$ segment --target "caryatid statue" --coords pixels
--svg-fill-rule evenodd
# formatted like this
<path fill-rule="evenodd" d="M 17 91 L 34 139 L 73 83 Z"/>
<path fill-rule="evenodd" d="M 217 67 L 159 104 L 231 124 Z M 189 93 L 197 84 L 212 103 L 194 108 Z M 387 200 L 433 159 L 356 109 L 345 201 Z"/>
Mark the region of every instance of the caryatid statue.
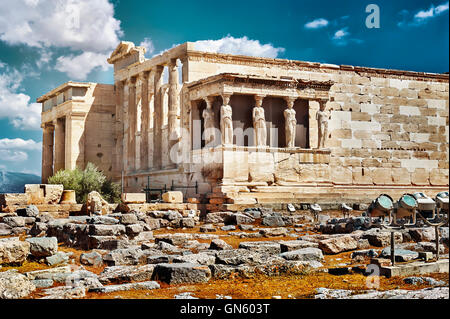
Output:
<path fill-rule="evenodd" d="M 296 113 L 293 107 L 295 100 L 295 98 L 286 98 L 286 100 L 288 108 L 284 111 L 285 123 L 285 129 L 286 147 L 289 148 L 295 148 L 296 128 L 297 122 L 296 117 Z"/>
<path fill-rule="evenodd" d="M 320 107 L 319 111 L 316 114 L 316 118 L 318 122 L 318 148 L 325 148 L 325 145 L 328 133 L 328 125 L 329 115 L 327 111 L 324 109 L 326 109 L 326 105 L 325 101 L 319 101 Z"/>
<path fill-rule="evenodd" d="M 204 120 L 204 131 L 205 145 L 209 144 L 215 140 L 215 135 L 214 116 L 214 112 L 212 108 L 213 97 L 208 97 L 204 99 L 207 105 L 207 106 L 203 111 L 202 116 Z"/>
<path fill-rule="evenodd" d="M 262 106 L 263 98 L 265 97 L 261 96 L 255 96 L 255 102 L 256 100 L 255 106 L 253 109 L 253 124 L 255 135 L 255 145 L 258 146 L 266 146 L 267 144 L 266 139 L 267 141 L 267 133 L 264 108 Z"/>
<path fill-rule="evenodd" d="M 222 94 L 223 104 L 221 108 L 220 116 L 221 140 L 223 145 L 232 145 L 233 143 L 233 132 L 232 113 L 232 109 L 230 105 L 229 106 L 230 96 L 229 94 Z"/>

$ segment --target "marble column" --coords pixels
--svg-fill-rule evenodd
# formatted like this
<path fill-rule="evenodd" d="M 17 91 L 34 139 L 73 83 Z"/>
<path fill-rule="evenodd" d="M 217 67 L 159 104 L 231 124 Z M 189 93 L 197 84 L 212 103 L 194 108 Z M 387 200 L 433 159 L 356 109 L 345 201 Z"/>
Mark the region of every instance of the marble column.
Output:
<path fill-rule="evenodd" d="M 65 117 L 54 119 L 55 131 L 54 154 L 54 174 L 60 170 L 65 169 Z"/>
<path fill-rule="evenodd" d="M 123 170 L 124 172 L 128 171 L 128 148 L 129 122 L 129 80 L 124 80 L 123 83 L 123 94 L 122 98 L 123 108 L 122 116 L 123 114 L 122 123 L 123 131 L 122 138 L 123 136 L 122 143 L 122 160 L 121 158 Z"/>
<path fill-rule="evenodd" d="M 149 143 L 148 138 L 150 119 L 150 105 L 148 89 L 149 79 L 149 72 L 144 72 L 142 76 L 142 92 L 141 115 L 141 125 L 140 129 L 141 133 L 140 144 L 140 169 L 146 171 L 149 169 Z"/>
<path fill-rule="evenodd" d="M 86 113 L 72 113 L 66 116 L 65 127 L 65 168 L 72 170 L 79 166 L 80 169 L 84 169 L 85 163 L 84 159 L 85 157 L 85 119 Z"/>
<path fill-rule="evenodd" d="M 42 155 L 42 183 L 47 183 L 49 177 L 53 175 L 53 159 L 54 137 L 54 125 L 46 123 L 48 124 L 44 124 L 43 131 Z"/>
<path fill-rule="evenodd" d="M 168 147 L 168 151 L 170 152 L 178 140 L 179 136 L 178 128 L 179 128 L 178 120 L 179 110 L 179 96 L 178 87 L 179 77 L 177 63 L 177 59 L 172 59 L 168 66 L 169 75 L 168 100 L 168 136 L 169 140 Z"/>
<path fill-rule="evenodd" d="M 124 123 L 123 125 L 124 112 L 123 107 L 124 109 L 124 84 L 121 80 L 115 83 L 115 101 L 116 105 L 115 118 L 115 146 L 113 151 L 115 155 L 113 161 L 113 174 L 116 178 L 120 177 L 123 169 L 123 145 Z"/>
<path fill-rule="evenodd" d="M 128 83 L 128 120 L 129 124 L 128 127 L 128 131 L 127 166 L 127 171 L 135 171 L 136 167 L 135 155 L 136 153 L 135 143 L 136 139 L 136 116 L 137 112 L 136 107 L 136 78 L 131 78 L 127 81 Z"/>
<path fill-rule="evenodd" d="M 320 108 L 319 103 L 318 101 L 314 100 L 309 100 L 308 103 L 309 111 L 308 109 L 309 115 L 309 144 L 310 148 L 315 148 L 318 144 L 318 122 L 316 118 L 316 115 Z"/>
<path fill-rule="evenodd" d="M 141 170 L 141 149 L 140 144 L 141 146 L 142 130 L 142 116 L 143 100 L 145 95 L 144 92 L 145 88 L 144 87 L 144 83 L 146 80 L 144 77 L 144 73 L 140 73 L 136 76 L 135 91 L 135 111 L 136 109 L 135 118 L 135 138 L 133 146 L 135 151 L 134 156 L 135 154 L 134 162 L 135 160 L 135 170 Z"/>
<path fill-rule="evenodd" d="M 163 107 L 162 100 L 163 102 L 162 92 L 162 77 L 164 69 L 164 65 L 158 65 L 155 70 L 154 77 L 154 114 L 153 137 L 153 168 L 160 169 L 162 166 L 162 136 L 161 131 L 163 120 L 162 116 L 163 112 Z"/>

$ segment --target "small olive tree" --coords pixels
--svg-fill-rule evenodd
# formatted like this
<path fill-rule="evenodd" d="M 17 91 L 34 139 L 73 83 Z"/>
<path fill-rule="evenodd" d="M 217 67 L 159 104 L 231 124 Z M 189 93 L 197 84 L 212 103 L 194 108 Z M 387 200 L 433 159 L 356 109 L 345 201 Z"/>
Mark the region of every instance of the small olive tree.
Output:
<path fill-rule="evenodd" d="M 89 193 L 93 191 L 97 191 L 103 196 L 106 201 L 116 203 L 120 202 L 121 189 L 120 185 L 111 181 L 93 164 L 89 162 L 84 170 L 80 170 L 78 167 L 73 170 L 60 170 L 53 176 L 49 177 L 48 182 L 50 184 L 63 184 L 64 189 L 73 190 L 76 192 L 76 198 L 78 203 L 85 203 Z"/>

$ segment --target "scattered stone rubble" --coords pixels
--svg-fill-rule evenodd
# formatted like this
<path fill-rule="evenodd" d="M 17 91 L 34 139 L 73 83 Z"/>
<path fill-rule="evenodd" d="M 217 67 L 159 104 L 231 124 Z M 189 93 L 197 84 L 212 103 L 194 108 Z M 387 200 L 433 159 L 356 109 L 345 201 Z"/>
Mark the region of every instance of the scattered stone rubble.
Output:
<path fill-rule="evenodd" d="M 148 211 L 128 210 L 124 212 L 93 213 L 85 216 L 69 216 L 65 218 L 56 218 L 45 212 L 39 212 L 35 206 L 31 205 L 13 212 L 0 213 L 0 236 L 11 236 L 0 240 L 0 265 L 19 265 L 28 260 L 44 263 L 54 268 L 20 274 L 13 271 L 0 272 L 0 298 L 24 298 L 37 289 L 41 289 L 45 299 L 84 298 L 87 292 L 107 293 L 121 291 L 159 289 L 161 282 L 168 284 L 188 284 L 208 282 L 211 278 L 226 279 L 237 275 L 248 279 L 258 273 L 272 276 L 282 274 L 303 274 L 316 271 L 327 271 L 323 264 L 324 256 L 350 251 L 355 262 L 368 258 L 390 258 L 390 233 L 377 227 L 370 228 L 366 217 L 335 219 L 323 214 L 314 234 L 304 232 L 305 225 L 312 225 L 310 216 L 301 214 L 274 212 L 269 209 L 256 209 L 239 212 L 216 212 L 207 214 L 201 221 L 198 213 L 193 216 L 189 210 L 158 210 Z M 419 258 L 419 252 L 435 250 L 433 228 L 422 227 L 406 229 L 395 232 L 396 250 L 396 260 L 404 262 Z M 369 292 L 359 297 L 388 298 L 429 298 L 431 291 L 413 292 L 397 290 L 393 292 Z M 335 291 L 321 289 L 315 298 L 356 298 L 351 291 Z M 90 251 L 82 254 L 76 262 L 73 255 L 59 250 L 59 245 Z M 238 248 L 234 248 L 222 239 L 229 236 L 259 239 L 242 241 Z M 448 227 L 440 227 L 442 249 L 448 248 Z M 85 269 L 89 266 L 100 267 L 104 265 L 105 269 L 98 275 Z M 448 287 L 433 291 L 439 296 L 448 295 Z M 154 235 L 154 231 L 162 228 L 176 230 L 172 232 Z M 182 232 L 193 227 L 200 227 L 198 232 Z M 409 279 L 413 282 L 431 282 L 423 279 Z M 292 240 L 280 240 L 276 237 L 292 237 Z M 380 249 L 370 249 L 371 245 Z"/>

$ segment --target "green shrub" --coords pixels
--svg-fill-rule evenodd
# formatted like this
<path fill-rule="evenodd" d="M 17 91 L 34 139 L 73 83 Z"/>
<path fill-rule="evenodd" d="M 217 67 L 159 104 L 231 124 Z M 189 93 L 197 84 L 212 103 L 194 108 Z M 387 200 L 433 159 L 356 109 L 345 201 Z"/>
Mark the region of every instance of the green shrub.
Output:
<path fill-rule="evenodd" d="M 120 202 L 121 189 L 120 185 L 111 181 L 92 163 L 88 163 L 83 171 L 76 167 L 74 170 L 61 170 L 47 180 L 49 184 L 62 184 L 66 190 L 74 190 L 76 193 L 76 198 L 78 203 L 86 203 L 87 195 L 92 191 L 97 191 L 103 196 L 106 201 L 111 202 Z"/>

